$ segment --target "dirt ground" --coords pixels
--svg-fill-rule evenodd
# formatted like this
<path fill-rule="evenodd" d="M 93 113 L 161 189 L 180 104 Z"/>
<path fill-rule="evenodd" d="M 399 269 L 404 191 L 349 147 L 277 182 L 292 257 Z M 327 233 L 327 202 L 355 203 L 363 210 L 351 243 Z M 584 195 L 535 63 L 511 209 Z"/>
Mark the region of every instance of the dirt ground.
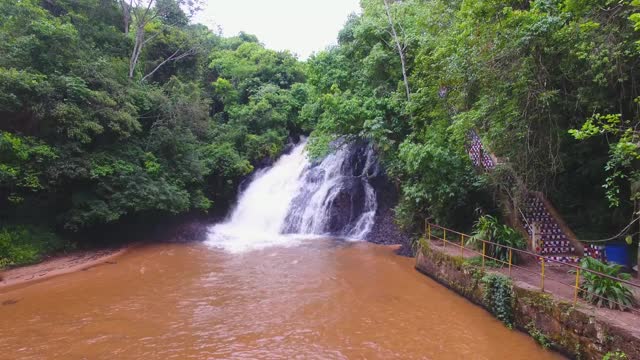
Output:
<path fill-rule="evenodd" d="M 0 272 L 0 292 L 18 287 L 32 282 L 44 280 L 53 277 L 102 265 L 115 263 L 115 258 L 125 252 L 128 248 L 120 248 L 95 251 L 81 251 L 61 256 L 57 256 L 34 265 L 19 267 Z"/>
<path fill-rule="evenodd" d="M 573 303 L 575 296 L 575 283 L 576 275 L 570 271 L 574 268 L 565 265 L 554 264 L 545 266 L 544 292 L 551 294 L 555 297 Z M 578 298 L 576 306 L 594 316 L 605 320 L 614 325 L 624 327 L 633 332 L 635 336 L 640 336 L 640 307 L 632 310 L 623 312 L 606 308 L 599 308 L 585 302 Z M 501 268 L 487 268 L 488 271 L 498 272 L 509 276 L 520 286 L 541 290 L 542 286 L 540 263 L 534 259 L 523 259 L 523 262 L 509 271 L 508 266 Z M 452 256 L 463 256 L 467 258 L 480 257 L 478 253 L 454 245 L 432 240 L 431 245 L 432 249 L 440 251 Z M 635 277 L 631 282 L 638 285 L 633 289 L 636 299 L 636 303 L 640 305 L 640 281 Z"/>

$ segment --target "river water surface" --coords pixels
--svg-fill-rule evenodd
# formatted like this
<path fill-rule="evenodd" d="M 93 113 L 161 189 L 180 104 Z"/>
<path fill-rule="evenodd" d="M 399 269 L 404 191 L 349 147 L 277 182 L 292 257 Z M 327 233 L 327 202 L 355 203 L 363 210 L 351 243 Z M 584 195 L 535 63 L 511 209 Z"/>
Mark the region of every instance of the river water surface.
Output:
<path fill-rule="evenodd" d="M 512 359 L 560 359 L 556 354 L 543 350 L 526 335 L 508 329 L 483 310 L 415 271 L 412 259 L 396 256 L 390 248 L 360 242 L 314 239 L 288 247 L 277 247 L 235 254 L 200 244 L 166 244 L 135 248 L 108 264 L 0 293 L 0 336 L 0 358 L 5 359 Z"/>

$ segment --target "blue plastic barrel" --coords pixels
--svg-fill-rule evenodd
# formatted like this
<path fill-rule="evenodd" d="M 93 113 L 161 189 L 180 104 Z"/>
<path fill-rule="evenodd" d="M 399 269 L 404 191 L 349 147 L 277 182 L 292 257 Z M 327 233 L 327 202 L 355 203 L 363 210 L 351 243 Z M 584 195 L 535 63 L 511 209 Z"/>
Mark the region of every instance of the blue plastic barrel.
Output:
<path fill-rule="evenodd" d="M 624 243 L 615 243 L 613 244 L 607 244 L 605 248 L 606 258 L 609 263 L 613 263 L 627 267 L 630 267 L 630 254 L 628 245 Z"/>

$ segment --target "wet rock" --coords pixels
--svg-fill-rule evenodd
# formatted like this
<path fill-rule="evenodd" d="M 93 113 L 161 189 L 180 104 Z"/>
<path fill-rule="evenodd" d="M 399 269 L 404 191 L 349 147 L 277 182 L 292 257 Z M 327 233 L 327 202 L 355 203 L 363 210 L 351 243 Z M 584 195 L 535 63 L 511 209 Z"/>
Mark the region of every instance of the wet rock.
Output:
<path fill-rule="evenodd" d="M 345 230 L 354 222 L 358 219 L 363 212 L 365 204 L 365 190 L 363 181 L 359 178 L 355 177 L 345 177 L 342 182 L 333 199 L 329 202 L 328 209 L 328 221 L 325 230 L 332 234 L 344 235 Z"/>

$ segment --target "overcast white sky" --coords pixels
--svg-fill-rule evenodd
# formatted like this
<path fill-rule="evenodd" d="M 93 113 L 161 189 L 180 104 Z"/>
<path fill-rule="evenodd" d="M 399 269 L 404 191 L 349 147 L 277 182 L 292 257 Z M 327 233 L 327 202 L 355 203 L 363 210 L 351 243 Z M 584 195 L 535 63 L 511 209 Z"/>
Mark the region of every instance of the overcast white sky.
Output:
<path fill-rule="evenodd" d="M 301 59 L 306 59 L 312 52 L 322 50 L 328 45 L 335 44 L 338 33 L 351 13 L 359 11 L 359 0 L 205 0 L 205 9 L 193 20 L 204 24 L 215 30 L 218 25 L 222 27 L 225 36 L 232 36 L 242 31 L 257 35 L 260 41 L 269 48 L 277 50 L 287 49 L 299 55 Z"/>

